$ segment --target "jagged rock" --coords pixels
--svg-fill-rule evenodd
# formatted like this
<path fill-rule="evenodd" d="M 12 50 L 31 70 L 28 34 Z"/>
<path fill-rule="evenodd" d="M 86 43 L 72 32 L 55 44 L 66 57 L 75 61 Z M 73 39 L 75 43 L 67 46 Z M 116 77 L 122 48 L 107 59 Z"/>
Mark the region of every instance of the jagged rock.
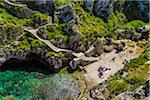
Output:
<path fill-rule="evenodd" d="M 74 70 L 78 68 L 80 63 L 81 63 L 81 60 L 76 60 L 78 61 L 72 60 L 69 62 L 69 68 L 70 70 Z"/>
<path fill-rule="evenodd" d="M 118 30 L 114 31 L 116 34 L 117 39 L 125 38 L 125 30 L 121 29 L 116 29 Z"/>
<path fill-rule="evenodd" d="M 56 40 L 52 39 L 51 42 L 55 45 L 60 48 L 68 48 L 68 44 L 67 46 L 66 43 L 63 39 L 54 39 Z"/>
<path fill-rule="evenodd" d="M 63 67 L 62 60 L 58 58 L 54 57 L 50 59 L 49 58 L 49 62 L 52 67 L 53 65 L 54 70 L 57 71 L 61 68 Z"/>
<path fill-rule="evenodd" d="M 47 36 L 46 29 L 44 28 L 40 28 L 37 33 L 37 35 L 41 37 L 42 38 L 47 40 L 48 38 L 48 34 Z"/>
<path fill-rule="evenodd" d="M 107 39 L 104 40 L 100 38 L 98 38 L 96 42 L 94 42 L 92 46 L 89 47 L 89 49 L 85 53 L 86 56 L 90 57 L 90 56 L 93 56 L 96 57 L 102 54 L 103 53 L 103 49 L 104 49 L 103 45 L 105 44 L 103 43 L 104 41 L 106 42 L 105 40 Z M 108 41 L 107 41 L 108 42 Z"/>
<path fill-rule="evenodd" d="M 116 48 L 114 48 L 118 51 L 122 51 L 125 46 L 125 43 L 124 42 L 120 42 L 116 44 Z"/>
<path fill-rule="evenodd" d="M 146 39 L 147 41 L 150 37 L 150 26 L 145 26 L 142 31 L 141 34 L 142 34 L 141 39 Z"/>
<path fill-rule="evenodd" d="M 132 39 L 132 37 L 134 33 L 135 32 L 130 29 L 129 29 L 125 31 L 125 38 L 128 39 Z"/>
<path fill-rule="evenodd" d="M 95 15 L 100 17 L 105 21 L 107 21 L 107 18 L 111 12 L 111 5 L 112 7 L 110 0 L 95 0 L 94 5 L 93 9 L 94 8 L 93 10 Z"/>
<path fill-rule="evenodd" d="M 93 10 L 94 0 L 84 0 L 83 7 L 84 9 L 90 12 L 94 11 Z"/>
<path fill-rule="evenodd" d="M 142 36 L 141 33 L 137 33 L 135 31 L 131 39 L 132 40 L 137 41 L 142 38 L 140 37 Z"/>
<path fill-rule="evenodd" d="M 77 47 L 78 49 L 78 42 L 81 40 L 80 35 L 78 32 L 77 34 L 71 35 L 69 38 L 69 47 L 73 49 L 74 51 Z"/>
<path fill-rule="evenodd" d="M 112 41 L 112 39 L 108 37 L 105 37 L 105 41 L 104 41 L 106 45 L 110 45 Z"/>
<path fill-rule="evenodd" d="M 37 48 L 32 48 L 32 50 L 24 50 L 16 51 L 12 51 L 5 49 L 0 49 L 0 66 L 4 64 L 7 60 L 8 61 L 12 59 L 15 59 L 19 61 L 31 61 L 32 59 L 36 59 L 38 61 L 43 63 L 48 66 L 50 71 L 54 72 L 59 71 L 59 69 L 63 67 L 65 63 L 62 63 L 67 61 L 69 60 L 64 58 L 65 60 L 62 59 L 58 56 L 53 56 L 49 57 L 46 55 L 47 53 L 43 51 L 41 50 L 43 49 Z"/>
<path fill-rule="evenodd" d="M 89 64 L 95 62 L 93 61 L 85 61 L 81 59 L 76 58 L 72 60 L 69 62 L 69 68 L 72 72 L 73 71 L 77 69 L 82 67 L 80 66 L 85 66 Z"/>
<path fill-rule="evenodd" d="M 75 19 L 76 16 L 72 8 L 71 9 L 71 5 L 70 7 L 69 5 L 59 10 L 59 14 L 60 13 L 58 16 L 60 24 L 61 23 L 66 23 L 70 21 Z"/>
<path fill-rule="evenodd" d="M 95 47 L 91 47 L 88 51 L 85 52 L 85 54 L 87 57 L 94 56 L 96 53 Z"/>

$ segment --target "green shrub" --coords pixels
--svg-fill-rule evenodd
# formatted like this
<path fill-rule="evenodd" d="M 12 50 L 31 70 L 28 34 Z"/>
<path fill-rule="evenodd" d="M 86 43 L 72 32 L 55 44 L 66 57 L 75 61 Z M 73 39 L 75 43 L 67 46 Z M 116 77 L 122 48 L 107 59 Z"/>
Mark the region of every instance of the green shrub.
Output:
<path fill-rule="evenodd" d="M 63 40 L 65 43 L 68 39 L 68 35 L 67 35 L 60 29 L 66 24 L 59 24 L 61 25 L 53 26 L 47 26 L 46 30 L 47 30 L 48 37 L 50 40 L 53 39 L 59 39 L 57 40 L 63 39 Z"/>
<path fill-rule="evenodd" d="M 31 17 L 34 21 L 34 18 L 38 18 L 42 21 L 46 21 L 48 19 L 48 15 L 40 13 L 37 13 L 31 16 Z"/>

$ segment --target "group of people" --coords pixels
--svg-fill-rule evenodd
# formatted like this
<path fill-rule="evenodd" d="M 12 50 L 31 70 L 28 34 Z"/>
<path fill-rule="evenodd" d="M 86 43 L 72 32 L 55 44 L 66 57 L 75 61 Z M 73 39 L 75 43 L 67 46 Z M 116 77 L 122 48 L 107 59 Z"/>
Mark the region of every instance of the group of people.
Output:
<path fill-rule="evenodd" d="M 107 71 L 108 70 L 112 70 L 109 68 L 100 66 L 98 69 L 99 74 L 98 75 L 99 78 L 103 78 L 103 72 Z"/>

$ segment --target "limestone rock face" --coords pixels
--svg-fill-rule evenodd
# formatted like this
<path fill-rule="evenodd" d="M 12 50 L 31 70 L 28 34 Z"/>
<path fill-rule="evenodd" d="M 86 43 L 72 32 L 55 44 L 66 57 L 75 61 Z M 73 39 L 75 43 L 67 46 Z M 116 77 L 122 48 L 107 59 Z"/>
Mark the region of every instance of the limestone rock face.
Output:
<path fill-rule="evenodd" d="M 74 19 L 75 18 L 75 14 L 72 8 L 71 9 L 71 5 L 70 7 L 69 5 L 59 10 L 59 14 L 60 13 L 58 16 L 60 24 L 61 23 L 66 23 Z"/>
<path fill-rule="evenodd" d="M 95 15 L 100 17 L 101 18 L 105 21 L 107 21 L 108 16 L 111 15 L 113 10 L 116 11 L 121 11 L 122 10 L 122 6 L 124 3 L 124 1 L 112 0 L 84 0 L 83 7 L 84 9 L 95 14 Z"/>
<path fill-rule="evenodd" d="M 15 52 L 6 50 L 1 48 L 0 51 L 0 66 L 5 62 L 13 58 L 14 59 L 25 60 L 26 58 L 27 52 L 19 51 L 21 52 Z"/>
<path fill-rule="evenodd" d="M 30 50 L 28 50 L 12 51 L 4 49 L 1 48 L 0 51 L 0 66 L 4 66 L 3 65 L 5 62 L 10 60 L 13 59 L 21 61 L 31 61 L 32 59 L 36 59 L 38 61 L 42 62 L 48 66 L 50 70 L 50 71 L 54 72 L 59 71 L 59 69 L 63 67 L 64 63 L 62 62 L 65 60 L 60 59 L 60 57 L 55 56 L 51 57 L 47 57 L 46 52 L 45 52 L 40 49 L 32 48 L 31 52 Z M 32 56 L 33 53 L 35 56 Z"/>
<path fill-rule="evenodd" d="M 33 11 L 26 6 L 27 5 L 20 6 L 16 6 L 6 2 L 4 2 L 4 6 L 7 10 L 8 8 L 8 11 L 12 12 L 11 13 L 19 18 L 27 18 L 31 16 L 33 14 L 37 13 L 37 11 Z"/>
<path fill-rule="evenodd" d="M 19 3 L 22 3 L 27 5 L 28 7 L 29 8 L 33 10 L 41 12 L 46 14 L 50 16 L 51 19 L 50 19 L 53 24 L 54 20 L 54 12 L 55 8 L 54 5 L 53 0 L 37 0 L 39 1 L 35 0 L 13 0 Z"/>
<path fill-rule="evenodd" d="M 84 0 L 83 6 L 85 10 L 89 11 L 90 12 L 94 11 L 93 10 L 94 0 Z"/>
<path fill-rule="evenodd" d="M 93 10 L 95 15 L 100 17 L 104 20 L 105 20 L 106 22 L 107 18 L 111 12 L 111 4 L 110 0 L 95 0 L 94 5 L 94 10 Z"/>
<path fill-rule="evenodd" d="M 132 20 L 136 19 L 140 19 L 146 22 L 150 21 L 148 20 L 149 18 L 149 6 L 148 8 L 149 4 L 149 0 L 141 0 L 135 1 L 129 2 L 131 1 L 126 0 L 124 6 L 124 10 L 123 11 L 127 17 L 129 21 Z"/>

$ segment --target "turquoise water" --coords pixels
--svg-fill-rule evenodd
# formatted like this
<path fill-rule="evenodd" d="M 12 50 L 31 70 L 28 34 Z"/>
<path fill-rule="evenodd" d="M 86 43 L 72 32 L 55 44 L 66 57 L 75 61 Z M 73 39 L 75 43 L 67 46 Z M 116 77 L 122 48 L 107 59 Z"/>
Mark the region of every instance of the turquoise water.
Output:
<path fill-rule="evenodd" d="M 51 96 L 49 97 L 50 99 L 52 95 L 53 97 L 55 92 L 56 95 L 57 91 L 61 92 L 59 90 L 59 89 L 63 89 L 67 87 L 66 83 L 69 84 L 69 81 L 72 82 L 73 80 L 72 76 L 69 74 L 65 74 L 62 72 L 56 74 L 50 75 L 45 76 L 45 78 L 41 78 L 41 77 L 38 73 L 34 72 L 16 71 L 10 71 L 8 70 L 4 72 L 0 72 L 0 100 L 9 96 L 11 96 L 16 100 L 42 100 L 47 97 L 47 95 Z M 47 93 L 48 91 L 48 94 Z"/>
<path fill-rule="evenodd" d="M 18 71 L 6 71 L 4 72 L 0 72 L 0 95 L 1 99 L 3 97 L 12 95 L 13 96 L 17 98 L 15 99 L 22 100 L 20 99 L 25 100 L 26 97 L 32 95 L 33 89 L 36 88 L 34 87 L 39 85 L 42 84 L 43 79 L 39 79 L 32 73 L 20 71 L 16 72 Z"/>

